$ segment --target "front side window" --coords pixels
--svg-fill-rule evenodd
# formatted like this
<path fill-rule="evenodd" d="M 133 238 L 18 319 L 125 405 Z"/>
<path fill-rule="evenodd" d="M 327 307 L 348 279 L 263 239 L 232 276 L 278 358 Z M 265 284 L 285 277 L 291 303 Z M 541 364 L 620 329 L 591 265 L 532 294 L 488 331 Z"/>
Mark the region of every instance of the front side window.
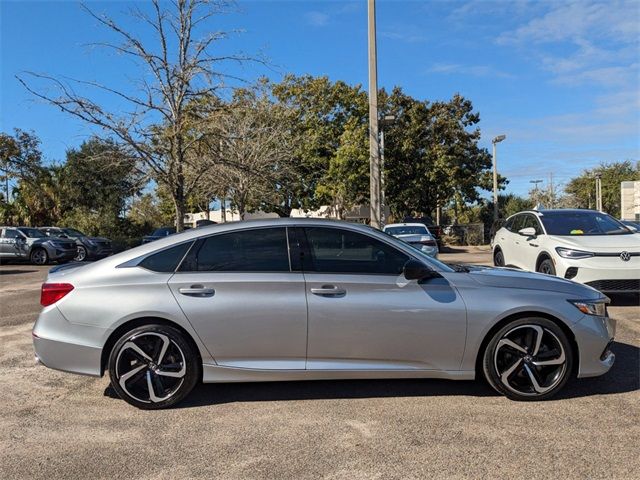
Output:
<path fill-rule="evenodd" d="M 180 271 L 227 272 L 290 272 L 286 228 L 275 228 L 253 229 L 215 235 L 202 240 L 194 253 L 189 255 L 180 268 Z"/>
<path fill-rule="evenodd" d="M 312 227 L 304 229 L 312 258 L 310 264 L 305 264 L 305 270 L 326 273 L 383 274 L 398 275 L 402 273 L 405 263 L 409 260 L 409 256 L 389 245 L 379 240 L 363 234 L 347 230 L 333 228 Z"/>
<path fill-rule="evenodd" d="M 35 228 L 21 228 L 20 230 L 26 237 L 31 238 L 42 238 L 47 236 L 44 233 L 39 230 Z"/>
<path fill-rule="evenodd" d="M 536 236 L 542 234 L 542 230 L 538 221 L 534 215 L 528 214 L 524 216 L 526 217 L 525 218 L 521 228 L 534 228 L 536 232 Z"/>

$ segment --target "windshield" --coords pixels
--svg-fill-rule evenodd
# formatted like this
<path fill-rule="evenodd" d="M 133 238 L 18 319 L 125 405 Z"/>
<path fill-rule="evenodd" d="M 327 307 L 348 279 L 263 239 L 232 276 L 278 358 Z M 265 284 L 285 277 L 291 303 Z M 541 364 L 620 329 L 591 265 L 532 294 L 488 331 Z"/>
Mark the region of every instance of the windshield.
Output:
<path fill-rule="evenodd" d="M 418 234 L 421 235 L 428 235 L 429 233 L 428 229 L 424 226 L 398 226 L 394 227 L 389 227 L 385 228 L 385 232 L 395 236 L 400 235 Z"/>
<path fill-rule="evenodd" d="M 65 233 L 63 234 L 65 234 L 72 237 L 82 237 L 87 236 L 78 230 L 71 228 L 66 228 L 61 230 Z"/>
<path fill-rule="evenodd" d="M 569 236 L 582 236 L 632 234 L 631 230 L 609 215 L 594 211 L 584 211 L 578 212 L 573 211 L 569 212 L 543 212 L 540 218 L 548 235 Z"/>
<path fill-rule="evenodd" d="M 38 238 L 47 237 L 44 233 L 37 229 L 33 228 L 20 228 L 19 231 L 29 238 Z"/>

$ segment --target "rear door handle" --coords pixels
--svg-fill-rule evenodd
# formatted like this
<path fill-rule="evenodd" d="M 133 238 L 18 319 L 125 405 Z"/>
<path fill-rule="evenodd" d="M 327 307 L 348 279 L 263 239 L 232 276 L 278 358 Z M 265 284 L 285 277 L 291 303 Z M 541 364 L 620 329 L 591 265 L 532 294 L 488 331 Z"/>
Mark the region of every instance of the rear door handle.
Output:
<path fill-rule="evenodd" d="M 212 297 L 215 293 L 215 289 L 206 287 L 202 285 L 193 285 L 190 287 L 183 287 L 179 288 L 179 292 L 184 295 L 188 296 L 199 297 Z"/>
<path fill-rule="evenodd" d="M 311 288 L 310 290 L 312 294 L 321 296 L 338 297 L 346 295 L 346 290 L 334 285 L 324 285 L 319 288 Z"/>

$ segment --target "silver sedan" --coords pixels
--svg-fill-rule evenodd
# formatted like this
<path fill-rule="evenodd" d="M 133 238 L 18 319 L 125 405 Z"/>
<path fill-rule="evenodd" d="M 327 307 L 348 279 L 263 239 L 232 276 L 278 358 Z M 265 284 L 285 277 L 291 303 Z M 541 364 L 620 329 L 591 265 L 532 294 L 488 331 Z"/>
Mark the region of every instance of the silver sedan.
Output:
<path fill-rule="evenodd" d="M 100 376 L 108 371 L 113 387 L 123 400 L 139 408 L 156 409 L 171 406 L 184 399 L 198 382 L 228 382 L 370 378 L 417 378 L 472 379 L 483 376 L 498 392 L 517 400 L 545 399 L 557 393 L 571 376 L 586 377 L 601 375 L 610 370 L 615 358 L 609 348 L 616 326 L 606 313 L 607 298 L 594 289 L 564 279 L 507 269 L 451 267 L 390 236 L 365 226 L 324 220 L 285 219 L 216 225 L 173 235 L 85 266 L 67 265 L 53 268 L 42 288 L 41 302 L 44 307 L 32 331 L 37 360 L 49 367 L 75 373 Z"/>

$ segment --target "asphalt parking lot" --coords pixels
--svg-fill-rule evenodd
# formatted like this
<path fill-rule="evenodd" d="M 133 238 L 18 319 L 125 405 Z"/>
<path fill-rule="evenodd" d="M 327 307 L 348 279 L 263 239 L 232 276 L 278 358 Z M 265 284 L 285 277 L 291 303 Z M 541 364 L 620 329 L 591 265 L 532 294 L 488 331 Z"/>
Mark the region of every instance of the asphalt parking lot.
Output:
<path fill-rule="evenodd" d="M 27 478 L 268 478 L 273 479 L 338 478 L 357 479 L 486 478 L 637 478 L 640 467 L 640 384 L 640 309 L 637 298 L 615 298 L 609 313 L 618 320 L 615 367 L 603 377 L 572 382 L 558 398 L 544 402 L 513 402 L 494 393 L 484 382 L 426 380 L 293 382 L 199 386 L 179 408 L 154 412 L 136 410 L 110 394 L 108 378 L 97 379 L 61 373 L 34 365 L 30 331 L 39 310 L 39 288 L 48 268 L 26 265 L 2 265 L 0 271 L 0 479 Z M 459 251 L 441 256 L 445 261 L 487 263 L 491 260 L 486 250 Z"/>

